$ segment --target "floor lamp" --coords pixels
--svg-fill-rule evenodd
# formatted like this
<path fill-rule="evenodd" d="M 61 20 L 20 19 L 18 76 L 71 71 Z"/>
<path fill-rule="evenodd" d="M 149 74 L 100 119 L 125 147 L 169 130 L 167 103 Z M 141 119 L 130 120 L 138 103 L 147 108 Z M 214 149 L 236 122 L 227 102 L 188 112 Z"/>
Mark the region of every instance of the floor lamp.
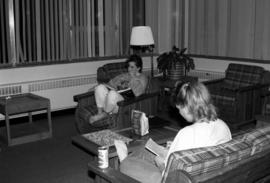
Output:
<path fill-rule="evenodd" d="M 153 57 L 154 41 L 152 32 L 150 27 L 148 26 L 136 26 L 132 28 L 131 36 L 130 41 L 130 46 L 142 48 L 140 49 L 144 50 L 148 50 L 151 54 L 151 74 L 152 78 L 154 76 L 153 63 Z"/>

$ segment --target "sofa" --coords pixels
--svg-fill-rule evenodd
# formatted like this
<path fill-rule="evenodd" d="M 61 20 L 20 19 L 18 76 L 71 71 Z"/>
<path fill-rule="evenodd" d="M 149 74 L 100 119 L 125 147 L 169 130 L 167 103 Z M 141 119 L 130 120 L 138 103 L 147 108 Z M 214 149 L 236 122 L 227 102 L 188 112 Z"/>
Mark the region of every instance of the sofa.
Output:
<path fill-rule="evenodd" d="M 150 82 L 151 78 L 149 77 L 146 93 L 138 97 L 133 98 L 128 100 L 118 102 L 119 110 L 117 114 L 108 115 L 106 118 L 99 120 L 94 123 L 90 125 L 89 120 L 91 116 L 97 113 L 97 108 L 95 102 L 94 91 L 89 91 L 74 96 L 73 99 L 77 104 L 75 115 L 76 120 L 75 125 L 78 131 L 78 132 L 82 134 L 105 129 L 110 128 L 110 129 L 115 128 L 119 129 L 129 127 L 131 126 L 130 122 L 130 118 L 132 109 L 140 110 L 144 112 L 148 115 L 156 115 L 157 111 L 159 92 L 158 88 L 154 86 L 154 82 Z M 122 73 L 127 72 L 126 62 L 117 62 L 115 63 L 109 63 L 105 64 L 97 69 L 97 83 L 106 83 L 112 78 Z"/>
<path fill-rule="evenodd" d="M 264 127 L 251 129 L 244 131 L 239 131 L 233 135 L 233 139 L 231 141 L 216 146 L 192 149 L 174 152 L 170 156 L 161 181 L 163 183 L 170 183 L 174 182 L 189 183 L 205 182 L 209 183 L 216 182 L 225 182 L 236 183 L 243 182 L 247 183 L 256 182 L 270 182 L 270 124 Z M 91 161 L 88 165 L 88 170 L 96 175 L 96 178 L 105 182 L 139 182 L 128 175 L 122 173 L 118 170 L 110 167 L 103 170 L 98 168 L 96 161 Z"/>

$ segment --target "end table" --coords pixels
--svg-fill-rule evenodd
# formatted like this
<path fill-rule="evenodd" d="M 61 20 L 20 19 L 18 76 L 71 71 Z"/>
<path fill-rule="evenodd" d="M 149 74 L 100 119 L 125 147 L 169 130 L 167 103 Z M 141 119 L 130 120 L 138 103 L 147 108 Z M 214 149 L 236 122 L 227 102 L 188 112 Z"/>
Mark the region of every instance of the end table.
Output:
<path fill-rule="evenodd" d="M 51 117 L 50 100 L 44 97 L 39 96 L 31 93 L 26 93 L 24 94 L 15 95 L 7 97 L 0 97 L 0 113 L 4 115 L 5 119 L 7 135 L 7 141 L 9 146 L 14 145 L 25 143 L 38 140 L 47 138 L 52 137 L 52 126 Z M 32 112 L 36 111 L 40 111 L 45 109 L 47 112 L 48 123 L 48 127 L 42 126 L 36 122 L 34 124 L 32 121 Z M 22 114 L 24 113 L 28 113 L 29 119 L 29 123 L 13 125 L 11 129 L 11 127 L 9 118 L 11 115 Z"/>

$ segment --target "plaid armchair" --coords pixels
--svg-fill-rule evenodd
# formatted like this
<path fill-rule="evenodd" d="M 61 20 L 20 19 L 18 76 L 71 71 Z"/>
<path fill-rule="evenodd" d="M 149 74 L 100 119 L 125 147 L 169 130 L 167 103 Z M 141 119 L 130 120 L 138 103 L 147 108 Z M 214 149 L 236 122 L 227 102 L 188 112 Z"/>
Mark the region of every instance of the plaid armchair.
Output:
<path fill-rule="evenodd" d="M 103 119 L 97 121 L 91 125 L 89 124 L 89 120 L 91 116 L 97 113 L 97 109 L 94 95 L 94 91 L 90 91 L 77 95 L 73 97 L 74 101 L 78 103 L 76 109 L 75 115 L 76 119 L 76 126 L 79 133 L 88 133 L 92 131 L 95 131 L 110 128 L 118 128 L 118 129 L 132 126 L 130 123 L 130 118 L 132 109 L 140 110 L 150 115 L 155 115 L 157 111 L 157 105 L 159 93 L 155 92 L 150 93 L 151 88 L 150 84 L 148 84 L 147 92 L 141 96 L 127 100 L 118 102 L 119 110 L 117 114 L 110 115 Z M 102 66 L 97 69 L 97 81 L 100 83 L 106 83 L 112 78 L 122 73 L 127 72 L 127 68 L 125 62 L 119 62 L 115 63 L 109 63 Z M 151 83 L 150 80 L 148 83 Z"/>
<path fill-rule="evenodd" d="M 238 128 L 239 126 L 255 120 L 255 114 L 259 114 L 261 107 L 260 97 L 262 90 L 266 89 L 266 85 L 262 84 L 265 71 L 262 67 L 249 65 L 237 64 L 231 63 L 228 67 L 225 74 L 225 78 L 220 79 L 206 82 L 205 83 L 209 89 L 213 99 L 213 101 L 219 112 L 219 117 L 225 121 L 228 125 L 234 129 Z"/>

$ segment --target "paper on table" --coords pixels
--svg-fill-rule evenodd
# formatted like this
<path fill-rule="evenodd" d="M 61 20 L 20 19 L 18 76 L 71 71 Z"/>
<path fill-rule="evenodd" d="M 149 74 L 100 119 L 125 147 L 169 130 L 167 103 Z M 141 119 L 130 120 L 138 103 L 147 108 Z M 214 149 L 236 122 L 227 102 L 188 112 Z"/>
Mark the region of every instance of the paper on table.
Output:
<path fill-rule="evenodd" d="M 165 158 L 164 155 L 165 157 L 165 152 L 166 152 L 165 148 L 159 145 L 150 138 L 145 145 L 145 148 L 149 150 L 151 152 L 158 156 Z"/>

